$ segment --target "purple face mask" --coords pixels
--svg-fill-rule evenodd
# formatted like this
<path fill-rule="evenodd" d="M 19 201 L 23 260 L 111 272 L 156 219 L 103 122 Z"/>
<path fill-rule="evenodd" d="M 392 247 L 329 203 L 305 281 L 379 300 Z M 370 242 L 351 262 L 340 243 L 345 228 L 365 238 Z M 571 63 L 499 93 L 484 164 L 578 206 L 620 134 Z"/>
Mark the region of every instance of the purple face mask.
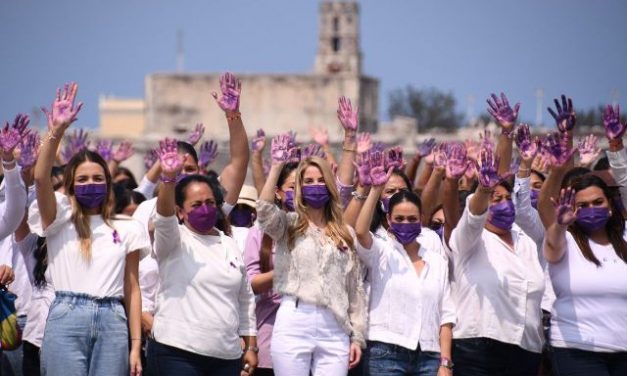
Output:
<path fill-rule="evenodd" d="M 188 221 L 192 228 L 198 232 L 205 233 L 212 229 L 215 225 L 217 221 L 217 209 L 215 206 L 211 206 L 204 204 L 188 212 Z"/>
<path fill-rule="evenodd" d="M 509 230 L 511 229 L 515 219 L 515 208 L 513 202 L 510 200 L 506 200 L 506 201 L 493 205 L 489 207 L 489 217 L 488 221 L 493 225 L 498 228 L 504 230 Z"/>
<path fill-rule="evenodd" d="M 576 221 L 578 225 L 582 227 L 584 231 L 588 233 L 603 229 L 609 220 L 610 216 L 609 209 L 602 207 L 587 207 L 578 209 L 576 216 Z"/>
<path fill-rule="evenodd" d="M 414 241 L 420 235 L 421 231 L 421 222 L 405 223 L 400 223 L 392 222 L 390 225 L 390 229 L 397 239 L 402 245 L 407 245 Z"/>
<path fill-rule="evenodd" d="M 324 207 L 329 200 L 330 196 L 328 189 L 325 185 L 304 185 L 302 188 L 303 197 L 305 204 L 313 208 L 318 209 Z"/>
<path fill-rule="evenodd" d="M 75 196 L 80 205 L 86 208 L 91 209 L 99 207 L 104 201 L 107 194 L 107 184 L 84 184 L 82 185 L 75 185 L 74 190 Z"/>
<path fill-rule="evenodd" d="M 240 227 L 251 227 L 253 220 L 253 214 L 252 209 L 237 207 L 231 211 L 229 217 L 230 221 L 233 226 Z"/>
<path fill-rule="evenodd" d="M 439 224 L 434 224 L 430 226 L 431 230 L 432 230 L 437 233 L 441 240 L 443 237 L 443 225 L 438 223 Z"/>
<path fill-rule="evenodd" d="M 380 203 L 381 201 L 381 207 L 384 213 L 388 213 L 389 211 L 389 205 L 390 197 L 386 197 L 388 198 L 381 198 Z"/>
<path fill-rule="evenodd" d="M 294 191 L 292 190 L 288 190 L 290 191 L 285 191 L 285 200 L 284 205 L 288 212 L 292 212 L 295 211 L 294 202 Z"/>
<path fill-rule="evenodd" d="M 539 194 L 539 190 L 535 189 L 531 189 L 530 193 L 531 203 L 532 207 L 536 209 L 537 209 L 537 205 Z"/>

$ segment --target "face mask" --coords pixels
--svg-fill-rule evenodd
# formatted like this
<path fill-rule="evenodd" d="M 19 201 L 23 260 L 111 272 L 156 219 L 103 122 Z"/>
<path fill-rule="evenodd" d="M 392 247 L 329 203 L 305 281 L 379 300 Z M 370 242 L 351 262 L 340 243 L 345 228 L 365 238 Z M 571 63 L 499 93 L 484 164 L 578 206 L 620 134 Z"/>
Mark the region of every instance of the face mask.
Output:
<path fill-rule="evenodd" d="M 576 221 L 578 225 L 582 227 L 584 231 L 588 233 L 599 230 L 605 227 L 605 226 L 609 220 L 610 214 L 608 208 L 598 207 L 579 208 L 576 215 Z"/>
<path fill-rule="evenodd" d="M 388 198 L 381 198 L 380 203 L 381 201 L 381 207 L 384 213 L 388 213 L 389 211 L 389 205 L 390 197 L 386 197 Z"/>
<path fill-rule="evenodd" d="M 288 190 L 290 191 L 285 191 L 285 200 L 284 205 L 288 212 L 292 212 L 295 211 L 294 204 L 294 191 L 292 190 Z"/>
<path fill-rule="evenodd" d="M 211 206 L 204 204 L 188 212 L 188 221 L 192 228 L 201 233 L 205 233 L 212 229 L 215 225 L 217 221 L 217 209 L 215 206 Z"/>
<path fill-rule="evenodd" d="M 253 214 L 251 210 L 246 208 L 234 208 L 230 214 L 230 221 L 233 226 L 240 227 L 248 227 L 252 224 L 253 218 Z"/>
<path fill-rule="evenodd" d="M 83 185 L 75 185 L 74 190 L 75 196 L 80 205 L 86 208 L 91 209 L 99 207 L 104 201 L 107 194 L 107 184 L 85 184 Z"/>
<path fill-rule="evenodd" d="M 400 223 L 392 222 L 390 226 L 391 231 L 402 245 L 407 245 L 414 241 L 421 232 L 421 222 L 405 223 Z"/>
<path fill-rule="evenodd" d="M 506 201 L 493 205 L 489 207 L 490 216 L 488 220 L 491 224 L 500 229 L 505 230 L 509 230 L 511 229 L 515 219 L 515 208 L 513 202 L 510 200 L 506 200 Z"/>
<path fill-rule="evenodd" d="M 537 209 L 537 205 L 539 193 L 539 190 L 533 189 L 531 189 L 530 194 L 531 200 L 531 204 L 533 208 Z"/>
<path fill-rule="evenodd" d="M 304 185 L 302 188 L 303 197 L 305 204 L 315 209 L 319 209 L 325 206 L 330 199 L 330 195 L 328 189 L 325 185 Z"/>
<path fill-rule="evenodd" d="M 441 240 L 443 236 L 443 225 L 441 224 L 435 224 L 430 227 L 433 231 L 437 233 L 440 238 Z"/>

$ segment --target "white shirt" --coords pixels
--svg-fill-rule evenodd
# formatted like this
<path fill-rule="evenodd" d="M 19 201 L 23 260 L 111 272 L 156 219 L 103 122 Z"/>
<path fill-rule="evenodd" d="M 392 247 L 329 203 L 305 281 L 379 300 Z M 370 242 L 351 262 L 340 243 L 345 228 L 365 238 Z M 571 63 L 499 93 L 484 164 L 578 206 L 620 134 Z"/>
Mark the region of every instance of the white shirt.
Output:
<path fill-rule="evenodd" d="M 139 186 L 133 190 L 143 195 L 147 200 L 153 198 L 154 196 L 154 192 L 158 184 L 151 181 L 144 175 L 144 176 L 138 185 Z"/>
<path fill-rule="evenodd" d="M 139 283 L 141 292 L 142 304 L 142 312 L 147 312 L 154 315 L 156 300 L 159 288 L 159 273 L 158 264 L 153 254 L 151 254 L 141 260 L 139 264 Z"/>
<path fill-rule="evenodd" d="M 222 234 L 218 236 L 202 235 L 193 232 L 184 225 L 179 225 L 176 216 L 164 217 L 156 213 L 154 250 L 159 266 L 160 285 L 153 327 L 153 333 L 155 340 L 161 343 L 201 355 L 225 359 L 239 359 L 242 353 L 239 336 L 252 336 L 256 335 L 255 301 L 241 253 L 232 239 Z"/>
<path fill-rule="evenodd" d="M 12 170 L 5 169 L 3 182 L 5 186 L 4 196 L 0 204 L 0 239 L 6 238 L 16 230 L 24 217 L 27 200 L 27 195 L 26 190 L 21 180 L 20 174 L 16 166 Z"/>
<path fill-rule="evenodd" d="M 455 324 L 456 320 L 453 303 L 451 299 L 448 275 L 448 262 L 445 257 L 423 246 L 417 251 L 425 263 L 419 277 L 409 256 L 401 244 L 386 233 L 384 236 L 373 235 L 373 244 L 369 250 L 356 241 L 356 250 L 360 258 L 369 269 L 370 289 L 369 321 L 367 339 L 398 345 L 414 351 L 419 343 L 421 351 L 440 352 L 439 338 L 440 326 L 448 323 Z"/>
<path fill-rule="evenodd" d="M 620 150 L 615 152 L 607 150 L 606 149 L 606 153 L 612 173 L 616 183 L 620 185 L 619 189 L 623 206 L 627 208 L 627 147 Z"/>
<path fill-rule="evenodd" d="M 469 202 L 472 195 L 468 197 L 466 207 L 457 226 L 453 231 L 449 242 L 454 266 L 454 281 L 452 285 L 452 295 L 460 319 L 454 330 L 454 338 L 470 338 L 485 337 L 506 343 L 517 345 L 526 350 L 538 353 L 542 352 L 543 338 L 540 306 L 545 287 L 543 270 L 538 259 L 536 243 L 519 229 L 515 228 L 511 230 L 514 246 L 513 251 L 495 234 L 484 229 L 484 225 L 488 215 L 488 210 L 481 215 L 473 215 L 469 210 Z"/>
<path fill-rule="evenodd" d="M 245 246 L 249 231 L 249 227 L 243 227 L 231 226 L 232 237 L 235 241 L 238 247 L 242 253 L 243 255 Z"/>
<path fill-rule="evenodd" d="M 576 348 L 581 350 L 606 352 L 627 351 L 627 263 L 619 258 L 611 244 L 601 245 L 590 240 L 589 243 L 594 255 L 601 263 L 600 267 L 585 259 L 583 255 L 570 232 L 566 232 L 566 252 L 559 262 L 549 264 L 549 269 L 556 295 L 552 316 L 551 335 L 551 344 L 556 347 Z M 623 237 L 627 239 L 627 231 Z"/>
<path fill-rule="evenodd" d="M 29 210 L 28 221 L 31 231 L 40 236 L 47 238 L 48 260 L 48 265 L 55 290 L 86 294 L 96 297 L 123 297 L 124 273 L 127 254 L 139 250 L 141 258 L 150 252 L 150 243 L 147 233 L 140 223 L 132 219 L 115 219 L 111 221 L 112 227 L 106 224 L 100 215 L 90 215 L 91 241 L 91 258 L 88 262 L 84 257 L 80 248 L 80 241 L 73 222 L 71 221 L 72 207 L 67 197 L 61 193 L 55 192 L 56 206 L 56 218 L 44 231 L 37 201 L 33 202 Z"/>

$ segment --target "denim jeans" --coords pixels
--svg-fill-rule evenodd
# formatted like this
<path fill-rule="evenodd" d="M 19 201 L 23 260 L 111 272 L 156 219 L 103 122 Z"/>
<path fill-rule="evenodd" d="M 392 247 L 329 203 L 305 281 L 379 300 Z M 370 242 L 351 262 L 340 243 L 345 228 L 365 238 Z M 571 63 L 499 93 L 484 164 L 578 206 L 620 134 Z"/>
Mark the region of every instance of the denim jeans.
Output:
<path fill-rule="evenodd" d="M 240 359 L 221 359 L 193 353 L 152 340 L 148 349 L 148 369 L 151 375 L 158 376 L 183 375 L 188 376 L 201 376 L 205 375 L 220 376 L 239 376 L 241 370 L 242 364 Z"/>
<path fill-rule="evenodd" d="M 516 345 L 505 343 L 487 338 L 468 338 L 466 339 L 455 339 L 453 342 L 453 361 L 455 365 L 454 372 L 455 376 L 491 376 L 495 375 L 504 376 L 524 376 L 537 375 L 539 369 L 541 358 L 541 354 L 527 351 Z"/>
<path fill-rule="evenodd" d="M 606 352 L 595 352 L 576 349 L 552 347 L 552 351 L 553 371 L 555 376 L 586 376 L 590 375 L 599 376 L 622 376 L 627 375 L 627 352 L 608 353 Z"/>
<path fill-rule="evenodd" d="M 127 320 L 125 311 L 120 299 L 116 298 L 97 298 L 82 294 L 58 291 L 50 309 L 45 330 L 41 351 L 41 374 L 53 376 L 61 375 L 66 376 L 127 376 L 129 372 L 129 350 Z"/>
<path fill-rule="evenodd" d="M 365 353 L 364 366 L 366 375 L 377 376 L 436 376 L 440 365 L 440 353 L 436 352 L 429 352 L 417 350 L 410 350 L 400 346 L 376 341 L 368 341 L 367 348 Z"/>

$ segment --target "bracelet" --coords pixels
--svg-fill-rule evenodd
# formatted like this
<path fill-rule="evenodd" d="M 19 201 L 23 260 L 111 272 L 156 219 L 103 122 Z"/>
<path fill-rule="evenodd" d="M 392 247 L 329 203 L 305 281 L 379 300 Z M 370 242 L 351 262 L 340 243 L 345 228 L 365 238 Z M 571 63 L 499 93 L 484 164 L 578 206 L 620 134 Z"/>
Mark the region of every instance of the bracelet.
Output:
<path fill-rule="evenodd" d="M 351 148 L 343 147 L 342 150 L 344 151 L 351 152 L 355 152 L 357 151 L 356 148 Z"/>
<path fill-rule="evenodd" d="M 9 161 L 7 161 L 3 159 L 2 161 L 2 165 L 5 167 L 13 167 L 15 165 L 16 161 L 17 160 L 13 159 Z"/>
<path fill-rule="evenodd" d="M 162 175 L 160 177 L 160 181 L 164 183 L 176 183 L 177 180 L 176 177 L 170 178 L 166 176 Z"/>
<path fill-rule="evenodd" d="M 518 171 L 525 172 L 529 172 L 532 170 L 529 168 L 521 168 L 519 167 Z"/>
<path fill-rule="evenodd" d="M 512 128 L 508 130 L 504 129 L 503 128 L 501 134 L 505 136 L 510 139 L 512 139 L 514 131 L 515 131 L 515 127 L 513 125 Z"/>
<path fill-rule="evenodd" d="M 141 338 L 131 338 L 131 341 L 141 341 Z"/>
<path fill-rule="evenodd" d="M 241 120 L 241 114 L 239 111 L 228 114 L 227 112 L 226 117 L 228 121 Z"/>
<path fill-rule="evenodd" d="M 368 198 L 367 197 L 366 195 L 362 195 L 357 192 L 358 191 L 352 191 L 351 194 L 353 198 L 359 201 L 364 201 Z"/>
<path fill-rule="evenodd" d="M 445 357 L 441 357 L 440 362 L 440 366 L 448 369 L 452 370 L 454 366 L 454 364 L 450 358 Z"/>
<path fill-rule="evenodd" d="M 258 353 L 259 351 L 259 347 L 255 346 L 248 346 L 246 349 L 247 353 L 249 351 L 255 352 L 253 353 Z"/>

